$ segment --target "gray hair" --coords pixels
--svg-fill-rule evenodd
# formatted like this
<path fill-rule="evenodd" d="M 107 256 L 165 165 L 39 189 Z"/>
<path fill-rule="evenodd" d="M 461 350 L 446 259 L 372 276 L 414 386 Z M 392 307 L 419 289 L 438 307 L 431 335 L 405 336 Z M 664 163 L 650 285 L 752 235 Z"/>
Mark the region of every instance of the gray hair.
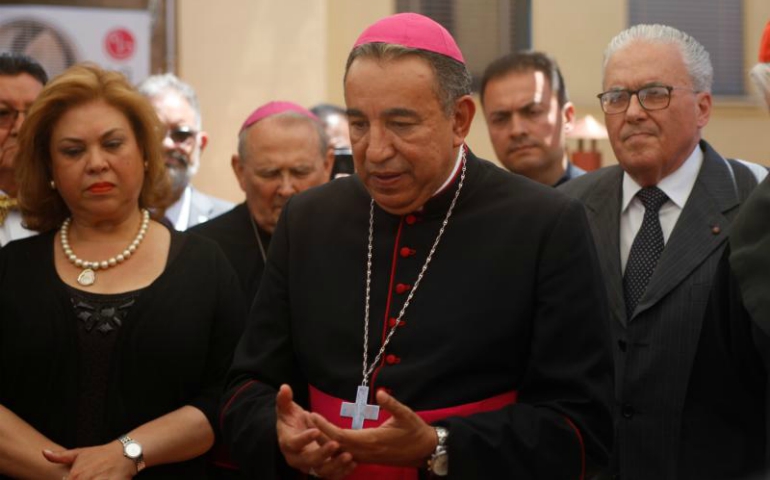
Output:
<path fill-rule="evenodd" d="M 329 146 L 329 138 L 321 122 L 313 119 L 301 113 L 292 111 L 287 111 L 265 118 L 264 120 L 275 118 L 278 119 L 286 119 L 295 122 L 302 122 L 312 126 L 317 133 L 320 158 L 323 159 L 326 157 Z M 248 130 L 260 122 L 256 122 L 239 133 L 238 140 L 238 155 L 242 164 L 248 155 L 249 146 L 246 140 Z"/>
<path fill-rule="evenodd" d="M 184 82 L 171 73 L 150 76 L 137 86 L 138 91 L 149 98 L 155 97 L 169 90 L 178 94 L 188 102 L 195 114 L 196 128 L 200 130 L 202 127 L 202 120 L 200 106 L 195 90 L 188 84 Z"/>
<path fill-rule="evenodd" d="M 604 54 L 603 69 L 603 77 L 610 58 L 618 51 L 637 41 L 652 43 L 672 44 L 678 47 L 682 55 L 684 63 L 692 82 L 694 90 L 710 93 L 713 81 L 713 68 L 709 54 L 703 46 L 691 36 L 673 27 L 657 24 L 640 24 L 631 27 L 621 32 L 611 40 Z"/>
<path fill-rule="evenodd" d="M 434 72 L 436 79 L 436 95 L 443 108 L 445 115 L 449 116 L 453 114 L 455 101 L 461 97 L 471 93 L 472 76 L 465 65 L 447 56 L 424 50 L 393 44 L 375 42 L 360 45 L 353 49 L 348 57 L 345 72 L 344 81 L 354 60 L 358 58 L 373 58 L 379 60 L 390 60 L 410 55 L 414 55 L 426 60 Z"/>

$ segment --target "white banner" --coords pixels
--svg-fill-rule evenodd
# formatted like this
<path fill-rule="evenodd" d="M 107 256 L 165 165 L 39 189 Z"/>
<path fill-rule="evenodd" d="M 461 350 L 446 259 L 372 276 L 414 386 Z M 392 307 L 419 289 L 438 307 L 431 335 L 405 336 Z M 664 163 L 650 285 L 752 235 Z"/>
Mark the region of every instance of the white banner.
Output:
<path fill-rule="evenodd" d="M 151 14 L 144 10 L 42 6 L 4 6 L 0 7 L 0 52 L 24 53 L 34 58 L 44 66 L 51 78 L 73 64 L 84 61 L 94 62 L 105 68 L 123 72 L 132 83 L 138 83 L 150 74 L 150 58 Z"/>

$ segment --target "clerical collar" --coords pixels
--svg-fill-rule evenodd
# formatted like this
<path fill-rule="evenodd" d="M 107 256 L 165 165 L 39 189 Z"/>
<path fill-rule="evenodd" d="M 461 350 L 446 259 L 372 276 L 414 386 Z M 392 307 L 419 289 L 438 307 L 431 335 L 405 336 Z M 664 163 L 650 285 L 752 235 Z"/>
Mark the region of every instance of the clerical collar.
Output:
<path fill-rule="evenodd" d="M 463 152 L 465 147 L 464 145 L 459 148 L 455 164 L 452 171 L 446 180 L 437 190 L 432 196 L 431 198 L 435 197 L 440 194 L 444 190 L 451 184 L 452 184 L 457 177 L 459 171 L 462 164 Z"/>

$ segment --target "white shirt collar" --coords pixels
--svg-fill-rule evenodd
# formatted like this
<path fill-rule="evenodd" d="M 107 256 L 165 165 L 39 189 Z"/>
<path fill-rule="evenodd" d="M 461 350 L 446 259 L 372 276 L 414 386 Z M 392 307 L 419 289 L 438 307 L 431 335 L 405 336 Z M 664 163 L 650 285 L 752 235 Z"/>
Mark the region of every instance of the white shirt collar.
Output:
<path fill-rule="evenodd" d="M 441 186 L 437 190 L 433 195 L 434 196 L 441 192 L 443 190 L 452 182 L 461 166 L 464 150 L 466 146 L 462 145 L 458 152 L 455 164 L 449 176 Z"/>
<path fill-rule="evenodd" d="M 693 151 L 679 168 L 661 180 L 657 185 L 668 197 L 670 201 L 677 205 L 680 209 L 683 209 L 692 190 L 703 162 L 703 153 L 698 144 Z M 625 211 L 637 193 L 642 188 L 631 176 L 624 172 L 622 190 L 623 195 L 621 208 L 621 212 Z"/>

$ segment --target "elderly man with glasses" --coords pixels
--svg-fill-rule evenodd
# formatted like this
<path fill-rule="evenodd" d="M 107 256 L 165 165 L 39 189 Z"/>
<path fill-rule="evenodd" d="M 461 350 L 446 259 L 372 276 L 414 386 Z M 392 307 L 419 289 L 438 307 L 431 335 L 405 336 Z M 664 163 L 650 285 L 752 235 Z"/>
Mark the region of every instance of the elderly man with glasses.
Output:
<path fill-rule="evenodd" d="M 167 129 L 162 145 L 166 156 L 166 163 L 172 187 L 172 203 L 164 213 L 176 230 L 183 230 L 206 221 L 233 208 L 233 203 L 204 194 L 193 187 L 190 182 L 200 166 L 200 156 L 208 141 L 208 135 L 202 128 L 201 114 L 197 97 L 193 88 L 172 74 L 167 74 L 150 76 L 137 87 L 151 102 L 155 108 L 161 122 Z"/>
<path fill-rule="evenodd" d="M 702 130 L 709 121 L 712 105 L 711 87 L 713 71 L 708 52 L 690 35 L 663 25 L 636 25 L 612 38 L 603 58 L 603 93 L 598 95 L 618 165 L 584 175 L 559 187 L 584 202 L 602 266 L 611 314 L 609 329 L 613 340 L 616 386 L 616 441 L 609 478 L 628 480 L 705 478 L 694 474 L 718 467 L 724 456 L 699 458 L 697 467 L 685 451 L 728 428 L 713 411 L 700 411 L 683 424 L 682 412 L 711 284 L 733 220 L 745 198 L 767 172 L 757 166 L 724 158 L 702 139 Z M 726 471 L 726 475 L 706 478 L 736 478 Z"/>
<path fill-rule="evenodd" d="M 11 241 L 33 235 L 35 232 L 25 229 L 21 223 L 22 218 L 18 209 L 16 197 L 17 187 L 14 175 L 14 165 L 18 147 L 17 138 L 22 124 L 30 107 L 48 80 L 45 70 L 33 59 L 24 55 L 4 52 L 0 57 L 0 247 Z"/>

